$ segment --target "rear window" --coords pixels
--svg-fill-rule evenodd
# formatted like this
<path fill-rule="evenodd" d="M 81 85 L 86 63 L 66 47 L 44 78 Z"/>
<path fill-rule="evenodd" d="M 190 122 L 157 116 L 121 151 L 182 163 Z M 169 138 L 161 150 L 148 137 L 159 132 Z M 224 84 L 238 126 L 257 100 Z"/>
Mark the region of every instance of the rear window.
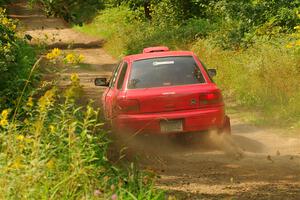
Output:
<path fill-rule="evenodd" d="M 155 87 L 180 86 L 179 85 L 197 84 L 204 83 L 206 82 L 202 74 L 200 69 L 196 63 L 193 57 L 189 56 L 181 56 L 177 57 L 170 57 L 154 58 L 136 61 L 133 63 L 129 80 L 128 85 L 128 89 L 150 88 Z"/>

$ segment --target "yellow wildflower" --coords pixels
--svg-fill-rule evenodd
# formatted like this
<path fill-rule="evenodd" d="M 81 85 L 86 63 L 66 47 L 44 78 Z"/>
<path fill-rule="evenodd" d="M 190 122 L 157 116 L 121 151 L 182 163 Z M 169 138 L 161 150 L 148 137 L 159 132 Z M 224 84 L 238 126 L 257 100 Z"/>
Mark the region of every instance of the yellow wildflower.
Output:
<path fill-rule="evenodd" d="M 0 126 L 3 127 L 7 126 L 8 124 L 8 120 L 7 120 L 9 112 L 10 111 L 6 109 L 2 111 L 1 115 Z"/>
<path fill-rule="evenodd" d="M 5 119 L 1 119 L 0 122 L 0 126 L 3 127 L 4 127 L 8 125 L 8 121 Z"/>
<path fill-rule="evenodd" d="M 68 53 L 70 54 L 67 54 L 65 58 L 65 62 L 71 64 L 77 64 L 83 62 L 84 58 L 85 57 L 81 54 L 79 55 L 72 53 Z"/>
<path fill-rule="evenodd" d="M 294 45 L 290 43 L 291 44 L 287 44 L 286 47 L 287 48 L 289 49 L 294 47 Z"/>
<path fill-rule="evenodd" d="M 50 131 L 50 133 L 53 133 L 51 134 L 55 133 L 55 126 L 54 125 L 50 125 L 49 127 Z"/>
<path fill-rule="evenodd" d="M 8 25 L 9 23 L 9 19 L 6 18 L 2 18 L 2 24 L 4 25 Z"/>
<path fill-rule="evenodd" d="M 2 111 L 1 116 L 3 119 L 7 119 L 9 112 L 9 111 L 10 110 L 6 109 Z"/>
<path fill-rule="evenodd" d="M 57 59 L 60 55 L 61 57 L 61 53 L 62 53 L 60 49 L 56 48 L 54 48 L 51 52 L 46 55 L 46 58 L 49 60 L 54 60 Z"/>
<path fill-rule="evenodd" d="M 73 73 L 70 78 L 72 82 L 73 83 L 77 83 L 79 80 L 79 75 L 77 73 Z"/>
<path fill-rule="evenodd" d="M 39 110 L 42 112 L 46 111 L 46 110 L 53 102 L 54 101 L 55 89 L 51 89 L 47 91 L 44 95 L 44 96 L 41 97 L 38 102 Z"/>
<path fill-rule="evenodd" d="M 46 57 L 48 60 L 52 60 L 53 59 L 53 55 L 50 53 L 49 52 L 46 56 Z"/>
<path fill-rule="evenodd" d="M 18 141 L 23 141 L 25 137 L 22 135 L 17 135 L 16 138 Z"/>
<path fill-rule="evenodd" d="M 12 30 L 15 30 L 17 26 L 14 24 L 12 26 Z"/>
<path fill-rule="evenodd" d="M 76 59 L 74 54 L 71 53 L 69 54 L 65 57 L 66 62 L 72 64 L 76 63 Z"/>
<path fill-rule="evenodd" d="M 13 164 L 12 162 L 12 166 L 11 164 L 10 168 L 15 169 L 20 169 L 25 167 L 22 163 L 21 159 L 19 158 L 17 159 L 16 160 Z"/>
<path fill-rule="evenodd" d="M 81 63 L 84 61 L 85 58 L 81 53 L 78 58 L 78 62 Z"/>
<path fill-rule="evenodd" d="M 295 44 L 295 46 L 300 46 L 300 40 L 297 40 Z"/>
<path fill-rule="evenodd" d="M 27 103 L 25 104 L 29 107 L 32 107 L 33 105 L 33 98 L 31 97 L 29 97 Z"/>
<path fill-rule="evenodd" d="M 56 57 L 60 56 L 61 54 L 61 50 L 57 48 L 55 48 L 52 50 L 52 54 Z"/>

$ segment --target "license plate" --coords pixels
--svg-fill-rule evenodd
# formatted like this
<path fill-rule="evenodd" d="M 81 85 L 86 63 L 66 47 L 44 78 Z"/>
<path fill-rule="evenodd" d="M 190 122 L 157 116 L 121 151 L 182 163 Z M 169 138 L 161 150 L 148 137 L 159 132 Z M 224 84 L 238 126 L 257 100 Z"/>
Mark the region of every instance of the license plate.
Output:
<path fill-rule="evenodd" d="M 162 134 L 163 133 L 167 133 L 182 132 L 183 130 L 183 120 L 164 120 L 160 122 L 160 126 Z"/>

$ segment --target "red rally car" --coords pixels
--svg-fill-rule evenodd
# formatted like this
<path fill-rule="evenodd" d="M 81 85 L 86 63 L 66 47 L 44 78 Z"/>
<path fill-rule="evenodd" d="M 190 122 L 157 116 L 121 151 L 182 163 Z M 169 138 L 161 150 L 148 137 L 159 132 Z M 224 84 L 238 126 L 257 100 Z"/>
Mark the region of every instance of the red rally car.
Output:
<path fill-rule="evenodd" d="M 193 52 L 187 51 L 171 51 L 166 47 L 151 47 L 144 49 L 142 54 L 126 56 L 122 61 L 115 69 L 109 82 L 104 78 L 96 78 L 94 83 L 98 86 L 107 86 L 102 98 L 103 111 L 106 121 L 110 123 L 114 131 L 120 133 L 127 132 L 134 133 L 161 134 L 201 132 L 213 129 L 223 132 L 230 133 L 230 121 L 229 117 L 225 115 L 223 98 L 220 90 L 211 78 L 216 75 L 216 69 L 211 69 L 207 70 L 200 60 L 196 56 Z"/>

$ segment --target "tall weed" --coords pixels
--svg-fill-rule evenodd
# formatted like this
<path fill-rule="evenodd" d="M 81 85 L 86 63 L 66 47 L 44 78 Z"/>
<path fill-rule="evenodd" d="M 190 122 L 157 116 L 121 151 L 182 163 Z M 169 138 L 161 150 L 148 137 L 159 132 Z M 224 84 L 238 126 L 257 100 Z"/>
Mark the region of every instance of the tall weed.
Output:
<path fill-rule="evenodd" d="M 72 83 L 66 91 L 61 91 L 55 87 L 49 89 L 38 99 L 29 98 L 27 103 L 24 105 L 24 113 L 22 117 L 12 118 L 12 110 L 8 109 L 2 111 L 0 118 L 0 199 L 110 199 L 119 197 L 119 199 L 164 199 L 164 194 L 153 187 L 153 175 L 144 173 L 139 171 L 132 165 L 127 172 L 114 167 L 107 159 L 107 150 L 109 142 L 106 132 L 102 129 L 102 125 L 99 121 L 99 111 L 93 109 L 91 105 L 84 107 L 79 107 L 75 104 L 74 93 L 78 90 L 79 84 L 78 76 L 72 76 Z M 143 181 L 147 179 L 147 183 Z"/>

